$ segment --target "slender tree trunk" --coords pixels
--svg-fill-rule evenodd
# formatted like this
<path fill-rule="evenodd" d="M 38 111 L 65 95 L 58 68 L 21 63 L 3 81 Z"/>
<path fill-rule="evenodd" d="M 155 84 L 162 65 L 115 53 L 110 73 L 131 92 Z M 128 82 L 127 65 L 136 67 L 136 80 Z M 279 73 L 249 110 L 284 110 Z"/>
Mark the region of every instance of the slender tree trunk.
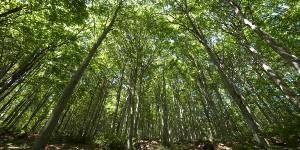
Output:
<path fill-rule="evenodd" d="M 15 80 L 14 81 L 13 83 L 9 81 L 7 85 L 6 82 L 1 88 L 3 89 L 0 89 L 0 101 L 4 100 L 6 97 L 7 96 L 20 84 L 24 81 L 25 81 L 28 76 L 33 76 L 39 72 L 41 68 L 42 65 L 40 64 L 36 64 L 34 68 L 31 69 L 22 76 L 18 76 L 17 78 L 11 80 Z"/>
<path fill-rule="evenodd" d="M 170 143 L 169 138 L 169 111 L 167 99 L 166 86 L 165 71 L 164 69 L 162 74 L 163 78 L 163 89 L 161 98 L 162 102 L 163 114 L 163 129 L 162 142 L 165 146 L 169 146 Z"/>
<path fill-rule="evenodd" d="M 129 104 L 128 111 L 129 118 L 128 119 L 129 123 L 128 132 L 127 147 L 128 150 L 133 150 L 133 136 L 134 120 L 134 110 L 133 93 L 132 89 L 128 90 L 128 98 L 127 96 Z M 130 88 L 132 88 L 131 86 Z"/>
<path fill-rule="evenodd" d="M 279 117 L 281 116 L 280 112 L 276 112 L 279 114 L 277 115 L 276 116 L 272 110 L 273 110 L 273 109 L 269 107 L 267 103 L 266 103 L 264 99 L 259 93 L 255 92 L 254 93 L 255 97 L 257 97 L 260 101 L 256 103 L 260 103 L 262 104 L 262 108 L 261 109 L 266 112 L 264 113 L 267 115 L 269 115 L 269 117 L 275 124 L 276 125 L 280 127 L 282 127 Z M 252 91 L 257 91 L 255 87 L 251 82 L 247 80 L 248 81 L 246 81 Z"/>
<path fill-rule="evenodd" d="M 131 70 L 129 82 L 129 87 L 127 91 L 128 95 L 128 100 L 129 104 L 128 109 L 128 119 L 129 123 L 128 132 L 127 147 L 129 150 L 133 150 L 134 149 L 133 144 L 134 133 L 134 129 L 135 107 L 135 103 L 136 87 L 138 71 L 137 66 L 136 66 Z"/>
<path fill-rule="evenodd" d="M 4 103 L 0 109 L 0 114 L 5 114 L 1 112 L 4 112 L 8 107 L 9 109 L 9 105 L 10 107 L 12 103 L 15 99 L 24 89 L 23 88 L 25 87 L 26 83 L 23 83 L 19 88 L 9 99 L 5 104 Z"/>
<path fill-rule="evenodd" d="M 34 66 L 37 66 L 40 61 L 49 49 L 53 48 L 53 46 L 48 46 L 47 48 L 41 49 L 36 50 L 28 57 L 26 61 L 17 68 L 10 76 L 5 79 L 0 80 L 0 94 L 2 98 L 5 93 L 9 93 L 6 91 L 21 80 L 35 68 L 37 68 Z M 1 102 L 1 98 L 0 100 Z"/>
<path fill-rule="evenodd" d="M 48 141 L 53 131 L 57 124 L 59 119 L 69 100 L 77 84 L 81 78 L 85 70 L 96 53 L 98 48 L 112 28 L 113 25 L 117 17 L 118 13 L 121 8 L 122 2 L 122 0 L 121 0 L 118 5 L 115 11 L 112 19 L 108 26 L 104 29 L 101 35 L 93 46 L 91 50 L 78 69 L 72 76 L 71 79 L 67 85 L 64 89 L 62 94 L 57 104 L 54 109 L 52 114 L 46 125 L 44 127 L 40 133 L 40 135 L 36 141 L 35 142 L 33 148 L 34 150 L 38 150 L 43 149 L 46 144 Z"/>
<path fill-rule="evenodd" d="M 175 106 L 174 108 L 173 108 L 175 112 L 178 112 L 178 117 L 175 118 L 176 124 L 175 126 L 178 130 L 173 131 L 176 133 L 174 133 L 178 138 L 180 140 L 184 139 L 183 134 L 184 134 L 183 131 L 183 116 L 182 111 L 183 113 L 182 105 L 180 101 L 180 92 L 177 86 L 175 85 L 179 84 L 177 82 L 177 78 L 173 86 L 173 99 Z"/>
<path fill-rule="evenodd" d="M 68 116 L 65 122 L 62 122 L 63 127 L 62 125 L 61 130 L 62 131 L 64 131 L 67 127 L 69 124 L 70 120 L 72 120 L 74 110 L 69 111 L 71 110 L 70 109 L 71 106 L 68 106 L 68 113 L 70 111 L 70 113 L 67 114 L 70 114 L 66 116 Z"/>
<path fill-rule="evenodd" d="M 8 130 L 12 129 L 18 122 L 22 117 L 26 110 L 27 112 L 28 109 L 31 105 L 33 101 L 33 99 L 30 99 L 29 102 L 28 101 L 24 107 L 23 109 L 22 107 L 22 111 L 17 114 L 16 118 L 14 118 L 8 125 L 7 123 Z"/>
<path fill-rule="evenodd" d="M 112 128 L 115 134 L 117 131 L 116 127 L 117 117 L 118 115 L 120 102 L 122 89 L 124 77 L 125 65 L 124 65 L 121 72 L 121 76 L 119 86 L 117 91 L 117 95 L 116 100 L 117 100 L 116 107 L 114 111 L 114 116 L 112 126 Z"/>
<path fill-rule="evenodd" d="M 219 74 L 227 90 L 233 99 L 234 101 L 238 106 L 248 126 L 251 130 L 253 134 L 255 140 L 257 141 L 259 145 L 264 146 L 264 147 L 268 145 L 268 142 L 263 137 L 262 132 L 258 125 L 254 119 L 250 110 L 246 105 L 245 102 L 245 98 L 237 91 L 237 87 L 235 87 L 235 84 L 231 81 L 229 79 L 224 72 L 224 65 L 220 63 L 220 62 L 212 47 L 210 47 L 203 32 L 202 31 L 192 19 L 188 11 L 187 4 L 184 5 L 186 6 L 180 6 L 183 11 L 185 14 L 189 22 L 192 27 L 192 30 L 193 34 L 199 42 L 200 43 L 204 46 L 210 58 L 213 62 L 216 67 Z"/>
<path fill-rule="evenodd" d="M 51 94 L 51 92 L 50 94 L 48 90 L 43 97 L 42 100 L 42 101 L 35 109 L 31 115 L 27 122 L 22 128 L 22 129 L 26 129 L 31 121 L 35 116 L 38 112 L 43 106 L 47 101 L 49 98 Z"/>
<path fill-rule="evenodd" d="M 88 137 L 89 139 L 93 139 L 97 132 L 97 127 L 100 125 L 101 121 L 100 121 L 103 116 L 104 115 L 100 115 L 103 113 L 104 108 L 107 95 L 107 91 L 106 90 L 104 94 L 101 98 L 101 101 L 98 111 L 97 110 L 96 115 L 94 119 L 93 120 L 91 130 L 89 133 L 90 133 Z"/>
<path fill-rule="evenodd" d="M 216 128 L 218 128 L 215 121 L 217 117 L 213 116 L 217 112 L 210 95 L 208 89 L 207 90 L 206 80 L 205 82 L 206 78 L 205 79 L 204 74 L 201 67 L 199 65 L 196 60 L 193 56 L 194 55 L 188 53 L 188 52 L 184 54 L 189 58 L 193 66 L 197 71 L 198 72 L 195 78 L 196 83 L 198 92 L 200 93 L 202 98 L 200 100 L 204 110 L 205 115 L 208 121 L 209 128 L 208 129 L 209 134 L 208 135 L 208 139 L 211 141 L 213 141 L 214 137 L 218 136 L 215 134 L 221 133 L 217 131 L 218 129 Z"/>
<path fill-rule="evenodd" d="M 48 113 L 47 112 L 46 110 L 45 113 L 44 111 L 42 115 L 38 117 L 38 119 L 31 128 L 30 131 L 32 132 L 36 132 L 38 127 L 39 127 L 40 123 L 45 119 L 46 119 Z"/>
<path fill-rule="evenodd" d="M 285 96 L 290 102 L 292 104 L 299 109 L 300 109 L 300 102 L 299 98 L 295 92 L 291 89 L 289 87 L 284 81 L 271 67 L 263 58 L 255 48 L 251 46 L 250 42 L 248 40 L 242 31 L 241 32 L 242 29 L 237 26 L 236 25 L 236 29 L 235 29 L 237 33 L 230 33 L 234 36 L 235 36 L 238 42 L 242 46 L 249 52 L 257 64 L 271 80 L 276 86 Z"/>
<path fill-rule="evenodd" d="M 232 114 L 232 110 L 231 108 L 227 108 L 224 103 L 223 99 L 219 91 L 219 87 L 217 85 L 214 89 L 216 96 L 219 101 L 220 106 L 224 109 L 225 122 L 232 129 L 232 132 L 238 134 L 236 135 L 241 135 L 240 129 L 238 127 L 235 123 L 234 119 L 232 115 L 233 113 Z M 233 135 L 235 135 L 234 133 Z"/>
<path fill-rule="evenodd" d="M 117 124 L 116 129 L 116 135 L 119 135 L 121 133 L 122 129 L 121 128 L 126 117 L 126 111 L 128 107 L 129 104 L 128 99 L 127 99 L 124 104 L 123 108 L 122 109 L 122 113 L 121 111 L 120 117 Z"/>
<path fill-rule="evenodd" d="M 296 70 L 299 75 L 300 73 L 300 59 L 296 56 L 292 54 L 288 48 L 282 45 L 273 37 L 268 33 L 265 31 L 260 27 L 254 23 L 249 20 L 244 14 L 242 11 L 241 6 L 240 6 L 235 2 L 232 0 L 225 0 L 226 3 L 230 3 L 228 4 L 234 9 L 237 16 L 240 20 L 242 22 L 247 26 L 250 27 L 253 32 L 254 32 L 268 44 L 277 54 L 281 56 L 281 58 L 293 66 Z"/>
<path fill-rule="evenodd" d="M 4 65 L 6 64 L 1 65 L 0 68 L 0 80 L 1 82 L 2 80 L 3 78 L 7 73 L 17 62 L 17 60 L 12 61 L 14 62 L 10 62 L 10 64 Z M 1 87 L 3 85 L 2 81 L 0 84 Z M 2 61 L 1 63 L 3 63 Z"/>
<path fill-rule="evenodd" d="M 59 123 L 58 124 L 58 125 L 55 130 L 56 133 L 59 133 L 59 130 L 65 121 L 65 119 L 71 107 L 71 105 L 68 105 L 65 111 L 64 112 L 62 117 Z"/>
<path fill-rule="evenodd" d="M 7 117 L 2 123 L 3 125 L 4 123 L 6 127 L 9 123 L 10 122 L 15 118 L 23 106 L 30 101 L 32 95 L 34 95 L 34 92 L 31 92 L 27 94 L 20 103 L 19 102 L 17 106 L 16 104 L 16 106 Z"/>
<path fill-rule="evenodd" d="M 160 84 L 158 84 L 156 89 L 155 90 L 155 108 L 156 106 L 155 111 L 156 109 L 155 116 L 155 124 L 154 128 L 155 132 L 155 138 L 160 137 L 161 137 L 161 121 L 160 123 L 161 119 L 161 97 L 160 93 L 161 89 Z"/>
<path fill-rule="evenodd" d="M 105 102 L 107 94 L 107 85 L 106 81 L 104 81 L 102 87 L 98 90 L 100 90 L 96 97 L 96 103 L 94 107 L 94 112 L 93 110 L 92 114 L 89 126 L 88 125 L 88 129 L 85 135 L 85 137 L 91 138 L 92 136 L 98 121 L 101 116 L 102 115 L 100 115 L 103 110 L 103 109 Z"/>
<path fill-rule="evenodd" d="M 208 110 L 210 110 L 211 118 L 211 123 L 214 127 L 216 134 L 215 136 L 221 137 L 222 139 L 223 134 L 221 133 L 223 133 L 225 129 L 223 128 L 222 130 L 222 124 L 220 124 L 220 119 L 219 121 L 218 115 L 219 111 L 218 111 L 216 106 L 213 100 L 213 98 L 209 92 L 208 86 L 206 82 L 206 80 L 207 80 L 203 71 L 197 71 L 200 73 L 198 73 L 196 81 L 197 81 L 197 84 L 200 90 L 198 91 L 201 92 L 203 96 L 204 94 L 204 98 L 206 101 L 206 103 L 208 107 Z M 212 140 L 214 139 L 209 139 Z"/>
<path fill-rule="evenodd" d="M 143 73 L 141 69 L 139 76 L 139 80 L 138 78 L 139 81 L 138 88 L 137 92 L 136 107 L 134 111 L 135 111 L 134 126 L 134 138 L 135 136 L 138 140 L 138 128 L 140 123 L 141 125 L 140 120 L 140 116 L 142 115 L 141 106 L 142 108 L 143 96 Z"/>
<path fill-rule="evenodd" d="M 17 7 L 10 9 L 2 13 L 0 13 L 0 18 L 3 18 L 11 14 L 21 11 L 23 8 L 23 6 L 17 6 Z"/>

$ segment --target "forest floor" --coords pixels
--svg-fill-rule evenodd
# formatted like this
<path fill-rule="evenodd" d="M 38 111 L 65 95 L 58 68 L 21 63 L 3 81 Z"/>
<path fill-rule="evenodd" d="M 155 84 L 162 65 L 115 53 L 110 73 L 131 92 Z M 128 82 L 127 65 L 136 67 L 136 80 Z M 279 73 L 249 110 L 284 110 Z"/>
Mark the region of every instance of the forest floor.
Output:
<path fill-rule="evenodd" d="M 219 142 L 215 143 L 212 143 L 208 141 L 199 141 L 189 142 L 187 141 L 183 142 L 173 143 L 167 148 L 163 147 L 161 143 L 155 140 L 141 140 L 135 143 L 135 148 L 139 150 L 214 150 L 249 149 L 262 149 L 250 143 L 245 143 L 233 142 L 224 144 Z M 0 136 L 0 150 L 14 149 L 17 150 L 29 150 L 33 144 L 33 140 L 34 141 L 38 135 L 36 134 L 21 133 L 17 134 L 7 133 L 2 133 Z M 107 149 L 118 150 L 125 149 L 125 145 L 113 145 L 108 148 L 95 144 L 82 144 L 71 142 L 62 142 L 57 140 L 51 142 L 46 146 L 45 150 L 93 150 L 91 149 L 98 150 L 102 150 Z M 300 150 L 300 144 L 295 147 L 288 147 L 283 141 L 277 140 L 275 144 L 274 141 L 269 149 L 288 150 Z"/>

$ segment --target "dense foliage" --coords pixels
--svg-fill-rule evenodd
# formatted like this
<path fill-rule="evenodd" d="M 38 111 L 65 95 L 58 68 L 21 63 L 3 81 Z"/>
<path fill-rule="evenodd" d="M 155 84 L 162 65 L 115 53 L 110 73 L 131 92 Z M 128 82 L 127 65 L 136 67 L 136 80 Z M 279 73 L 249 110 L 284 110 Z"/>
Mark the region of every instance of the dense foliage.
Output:
<path fill-rule="evenodd" d="M 300 21 L 300 2 L 293 0 L 175 0 L 125 0 L 121 1 L 113 0 L 49 0 L 45 1 L 27 0 L 5 0 L 0 2 L 0 121 L 2 132 L 17 131 L 40 134 L 35 143 L 35 150 L 44 147 L 50 137 L 67 137 L 78 142 L 95 142 L 104 145 L 127 145 L 127 149 L 133 149 L 133 144 L 142 139 L 157 139 L 168 147 L 174 142 L 203 140 L 246 143 L 263 147 L 269 147 L 274 137 L 282 139 L 291 147 L 296 145 L 300 138 Z"/>

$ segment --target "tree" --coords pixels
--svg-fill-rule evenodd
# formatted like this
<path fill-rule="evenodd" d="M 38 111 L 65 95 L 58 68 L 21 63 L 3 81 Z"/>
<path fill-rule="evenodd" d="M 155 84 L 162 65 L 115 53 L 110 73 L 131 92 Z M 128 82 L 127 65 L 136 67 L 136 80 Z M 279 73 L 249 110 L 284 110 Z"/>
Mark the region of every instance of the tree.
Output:
<path fill-rule="evenodd" d="M 35 142 L 33 149 L 37 150 L 43 148 L 47 142 L 51 135 L 58 122 L 59 119 L 69 100 L 76 86 L 83 74 L 85 70 L 96 53 L 98 48 L 112 28 L 115 21 L 116 21 L 117 15 L 122 5 L 122 1 L 120 1 L 116 9 L 110 22 L 107 27 L 105 27 L 102 33 L 99 37 L 86 57 L 78 69 L 72 76 L 69 82 L 66 87 L 65 87 L 61 96 L 54 110 L 53 109 L 53 113 L 45 126 L 41 132 L 39 137 Z"/>

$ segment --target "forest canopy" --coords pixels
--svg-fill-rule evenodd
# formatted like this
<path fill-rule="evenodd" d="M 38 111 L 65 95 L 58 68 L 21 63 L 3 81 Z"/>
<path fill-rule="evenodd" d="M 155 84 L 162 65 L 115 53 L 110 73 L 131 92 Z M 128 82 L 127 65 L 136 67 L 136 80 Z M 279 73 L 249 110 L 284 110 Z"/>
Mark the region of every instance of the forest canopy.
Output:
<path fill-rule="evenodd" d="M 143 143 L 162 145 L 152 149 L 221 149 L 226 147 L 236 149 L 281 149 L 280 145 L 291 148 L 300 148 L 300 1 L 294 0 L 143 0 L 1 0 L 0 5 L 0 149 L 10 147 L 6 144 L 10 142 L 37 150 L 47 148 L 52 143 L 80 143 L 90 145 L 98 144 L 100 148 L 117 149 L 142 149 Z M 185 147 L 187 143 L 193 143 L 195 147 Z"/>

